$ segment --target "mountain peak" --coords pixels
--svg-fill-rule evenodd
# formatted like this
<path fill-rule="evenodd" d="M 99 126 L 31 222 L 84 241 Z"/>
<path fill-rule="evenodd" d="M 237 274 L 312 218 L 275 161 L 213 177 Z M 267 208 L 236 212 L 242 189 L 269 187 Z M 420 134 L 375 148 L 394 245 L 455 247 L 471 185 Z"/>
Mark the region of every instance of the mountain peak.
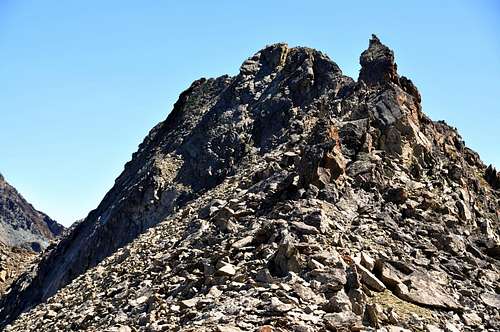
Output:
<path fill-rule="evenodd" d="M 382 45 L 382 44 L 379 38 L 374 34 L 372 34 L 370 39 L 369 42 L 369 47 L 373 47 L 375 45 Z"/>
<path fill-rule="evenodd" d="M 395 62 L 394 54 L 392 50 L 381 42 L 379 38 L 373 33 L 372 37 L 369 41 L 369 47 L 361 54 L 360 59 L 361 69 L 358 80 L 370 85 L 377 85 L 389 82 L 393 82 L 397 83 L 399 78 L 397 72 L 397 66 Z"/>
<path fill-rule="evenodd" d="M 245 61 L 240 68 L 240 73 L 243 75 L 248 75 L 255 74 L 261 71 L 268 73 L 274 71 L 277 67 L 282 66 L 285 62 L 287 54 L 289 49 L 288 44 L 284 43 L 278 43 L 269 45 L 255 54 L 255 55 Z"/>
<path fill-rule="evenodd" d="M 396 324 L 408 328 L 430 324 L 443 326 L 461 313 L 474 314 L 460 321 L 479 320 L 478 324 L 497 331 L 500 326 L 488 319 L 498 314 L 495 283 L 499 269 L 493 262 L 499 259 L 497 172 L 483 164 L 476 153 L 466 148 L 457 131 L 445 124 L 432 121 L 422 113 L 418 91 L 411 81 L 397 75 L 393 52 L 374 35 L 360 58 L 362 68 L 358 82 L 343 75 L 339 67 L 326 55 L 314 49 L 277 44 L 266 47 L 244 62 L 237 76 L 198 80 L 182 93 L 167 119 L 152 129 L 102 202 L 46 255 L 34 269 L 17 280 L 0 303 L 0 326 L 12 323 L 8 331 L 63 330 L 111 330 L 123 325 L 126 331 L 136 330 L 256 331 L 285 327 L 303 331 L 361 329 L 367 324 L 374 328 Z M 478 283 L 477 267 L 485 270 Z M 415 323 L 415 312 L 426 314 Z M 35 308 L 14 321 L 20 313 Z"/>

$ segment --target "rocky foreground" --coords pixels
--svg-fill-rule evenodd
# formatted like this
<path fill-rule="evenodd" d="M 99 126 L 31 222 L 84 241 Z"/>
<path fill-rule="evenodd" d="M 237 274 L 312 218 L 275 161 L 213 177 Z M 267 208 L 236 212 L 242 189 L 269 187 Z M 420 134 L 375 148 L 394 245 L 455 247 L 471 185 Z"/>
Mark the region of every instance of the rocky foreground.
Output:
<path fill-rule="evenodd" d="M 500 247 L 499 234 L 500 176 L 493 167 L 486 167 L 475 152 L 466 147 L 456 130 L 442 122 L 433 122 L 422 113 L 419 92 L 409 79 L 399 76 L 392 51 L 374 37 L 360 59 L 362 68 L 357 81 L 343 75 L 338 66 L 322 53 L 312 49 L 278 44 L 267 47 L 243 63 L 238 76 L 195 81 L 180 97 L 168 119 L 153 129 L 101 204 L 61 242 L 47 252 L 38 265 L 18 279 L 2 302 L 0 315 L 8 331 L 301 331 L 354 331 L 379 329 L 383 331 L 500 331 Z"/>
<path fill-rule="evenodd" d="M 36 258 L 37 254 L 31 250 L 26 249 L 21 247 L 13 247 L 0 243 L 0 294 L 3 294 L 8 288 L 12 282 L 16 280 L 18 276 L 26 270 L 31 262 Z"/>

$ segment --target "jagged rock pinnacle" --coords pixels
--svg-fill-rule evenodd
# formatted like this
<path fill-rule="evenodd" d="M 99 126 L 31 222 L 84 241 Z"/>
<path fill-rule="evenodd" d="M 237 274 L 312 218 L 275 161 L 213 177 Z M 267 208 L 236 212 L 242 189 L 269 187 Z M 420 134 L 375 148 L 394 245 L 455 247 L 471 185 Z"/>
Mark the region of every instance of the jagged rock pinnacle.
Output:
<path fill-rule="evenodd" d="M 383 84 L 389 82 L 393 82 L 397 83 L 399 78 L 397 72 L 397 66 L 394 60 L 394 54 L 392 50 L 380 42 L 380 40 L 377 36 L 373 34 L 369 42 L 369 47 L 361 54 L 360 59 L 361 69 L 358 80 L 370 85 L 374 85 Z"/>
<path fill-rule="evenodd" d="M 499 171 L 498 173 L 493 165 L 489 165 L 485 172 L 484 178 L 492 187 L 496 189 L 500 189 L 500 173 Z"/>

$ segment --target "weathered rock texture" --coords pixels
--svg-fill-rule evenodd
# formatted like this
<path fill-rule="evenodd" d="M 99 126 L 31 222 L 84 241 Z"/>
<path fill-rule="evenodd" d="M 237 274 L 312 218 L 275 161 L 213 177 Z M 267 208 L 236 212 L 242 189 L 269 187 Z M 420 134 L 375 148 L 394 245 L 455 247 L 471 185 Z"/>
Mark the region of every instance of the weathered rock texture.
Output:
<path fill-rule="evenodd" d="M 312 49 L 278 44 L 267 47 L 243 63 L 238 76 L 195 81 L 180 97 L 169 117 L 150 132 L 101 204 L 63 240 L 46 254 L 37 267 L 17 280 L 9 294 L 2 299 L 1 320 L 12 323 L 5 331 L 326 331 L 358 330 L 368 327 L 400 332 L 404 328 L 419 330 L 499 329 L 499 193 L 495 184 L 498 175 L 484 165 L 477 154 L 466 147 L 456 130 L 441 122 L 433 122 L 422 113 L 419 92 L 409 79 L 399 76 L 392 52 L 374 36 L 360 60 L 362 67 L 358 81 L 344 76 L 338 66 L 322 53 Z"/>
<path fill-rule="evenodd" d="M 47 246 L 50 240 L 52 240 L 62 233 L 64 227 L 53 220 L 43 213 L 38 211 L 21 196 L 14 187 L 9 184 L 0 173 L 0 242 L 8 246 L 17 247 L 21 247 L 36 251 L 39 251 Z"/>
<path fill-rule="evenodd" d="M 22 273 L 27 269 L 29 265 L 35 258 L 37 254 L 31 250 L 25 248 L 19 247 L 14 247 L 10 246 L 0 243 L 0 294 L 3 294 L 9 286 L 12 281 L 13 281 Z"/>

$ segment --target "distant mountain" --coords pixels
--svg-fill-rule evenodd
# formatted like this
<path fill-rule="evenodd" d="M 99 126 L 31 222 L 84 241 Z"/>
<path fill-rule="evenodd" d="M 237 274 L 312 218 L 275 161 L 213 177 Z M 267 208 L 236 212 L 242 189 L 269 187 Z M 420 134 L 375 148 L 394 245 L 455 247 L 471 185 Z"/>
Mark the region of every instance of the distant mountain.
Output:
<path fill-rule="evenodd" d="M 37 210 L 29 203 L 25 200 L 17 190 L 6 181 L 4 177 L 0 173 L 0 242 L 8 246 L 28 248 L 34 251 L 40 251 L 48 245 L 49 241 L 55 238 L 62 233 L 64 227 L 53 220 L 45 214 Z"/>
<path fill-rule="evenodd" d="M 17 190 L 5 180 L 5 179 L 0 173 L 0 295 L 4 292 L 18 275 L 24 271 L 37 255 L 35 254 L 46 248 L 50 241 L 62 234 L 64 227 L 43 213 L 37 210 L 23 198 Z"/>
<path fill-rule="evenodd" d="M 197 331 L 201 332 L 276 331 L 409 331 L 500 331 L 500 294 L 499 173 L 483 164 L 478 154 L 468 148 L 456 130 L 442 121 L 432 121 L 422 110 L 420 93 L 410 79 L 398 74 L 393 52 L 374 35 L 360 58 L 361 69 L 358 79 L 348 78 L 328 56 L 314 49 L 277 44 L 268 46 L 244 62 L 237 76 L 197 80 L 181 94 L 168 118 L 153 128 L 97 208 L 41 257 L 39 264 L 16 280 L 0 302 L 0 320 L 7 331 Z"/>

